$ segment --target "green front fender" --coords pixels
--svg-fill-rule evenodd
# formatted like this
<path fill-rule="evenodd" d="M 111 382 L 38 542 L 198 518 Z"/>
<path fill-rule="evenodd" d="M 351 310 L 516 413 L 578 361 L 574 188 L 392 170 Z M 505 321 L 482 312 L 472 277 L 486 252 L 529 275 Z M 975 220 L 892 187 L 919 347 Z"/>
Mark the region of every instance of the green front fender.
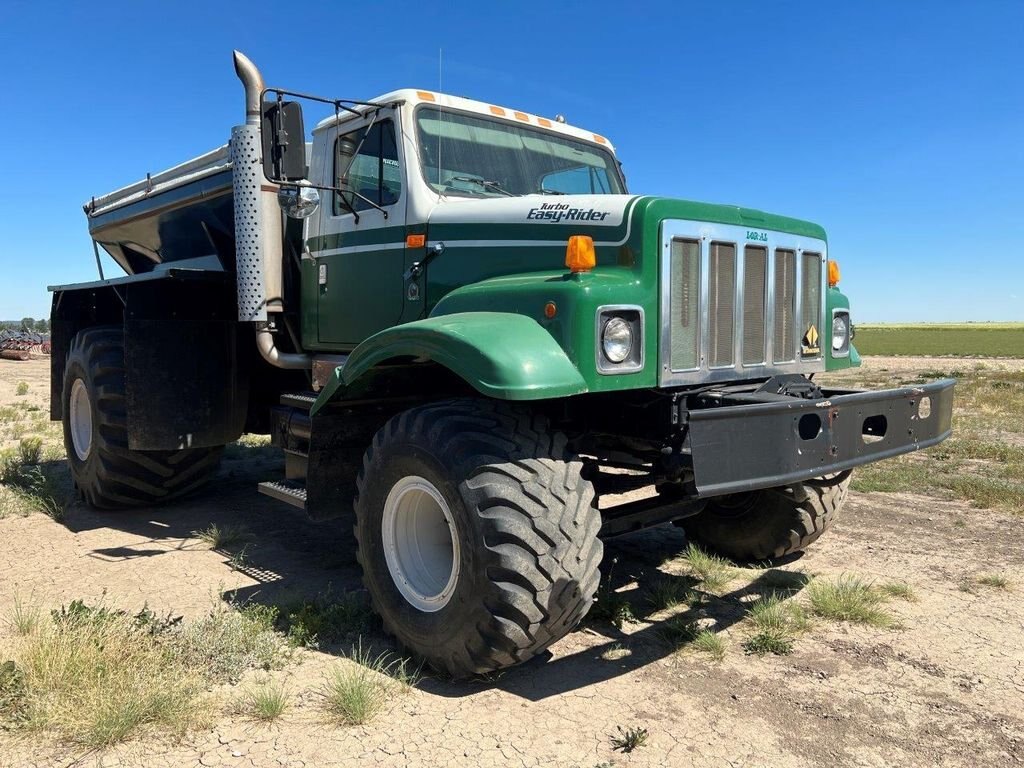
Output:
<path fill-rule="evenodd" d="M 551 335 L 532 318 L 514 313 L 490 312 L 464 312 L 434 317 L 389 328 L 368 338 L 353 351 L 343 367 L 338 368 L 319 395 L 311 411 L 313 415 L 376 366 L 386 361 L 398 358 L 427 359 L 450 370 L 484 395 L 502 400 L 538 400 L 580 394 L 589 391 L 583 377 Z"/>

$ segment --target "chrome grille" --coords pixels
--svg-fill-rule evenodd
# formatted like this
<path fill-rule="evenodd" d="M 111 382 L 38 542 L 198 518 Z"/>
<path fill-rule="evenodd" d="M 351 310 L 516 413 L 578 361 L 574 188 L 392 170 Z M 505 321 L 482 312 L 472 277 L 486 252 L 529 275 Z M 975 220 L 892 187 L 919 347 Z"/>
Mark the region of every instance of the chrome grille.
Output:
<path fill-rule="evenodd" d="M 775 254 L 774 296 L 775 300 L 774 345 L 774 360 L 778 362 L 793 361 L 796 355 L 796 324 L 795 317 L 796 303 L 796 251 L 785 249 L 776 249 Z"/>
<path fill-rule="evenodd" d="M 672 241 L 671 254 L 671 271 L 672 275 L 671 300 L 677 332 L 672 335 L 671 346 L 671 367 L 676 370 L 689 370 L 698 369 L 700 362 L 700 241 L 677 239 Z"/>
<path fill-rule="evenodd" d="M 824 342 L 824 264 L 826 245 L 822 238 L 701 221 L 667 220 L 662 223 L 660 274 L 660 382 L 664 386 L 761 378 L 784 373 L 809 373 L 823 371 L 826 363 L 820 349 Z M 817 345 L 802 344 L 812 324 Z"/>
<path fill-rule="evenodd" d="M 767 258 L 767 248 L 747 245 L 744 250 L 743 295 L 743 336 L 742 361 L 744 365 L 752 365 L 765 362 L 766 280 Z"/>
<path fill-rule="evenodd" d="M 710 248 L 709 277 L 710 367 L 732 366 L 734 362 L 734 311 L 736 295 L 736 246 L 730 243 L 712 242 Z"/>

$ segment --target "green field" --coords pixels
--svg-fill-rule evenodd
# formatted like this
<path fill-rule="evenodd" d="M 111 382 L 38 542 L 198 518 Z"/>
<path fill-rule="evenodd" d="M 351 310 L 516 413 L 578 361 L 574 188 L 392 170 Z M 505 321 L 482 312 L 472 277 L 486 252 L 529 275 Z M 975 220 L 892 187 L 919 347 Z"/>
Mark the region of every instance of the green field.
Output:
<path fill-rule="evenodd" d="M 913 355 L 979 357 L 1003 357 L 1024 358 L 1024 323 L 952 323 L 943 324 L 856 324 L 855 346 L 862 355 Z"/>

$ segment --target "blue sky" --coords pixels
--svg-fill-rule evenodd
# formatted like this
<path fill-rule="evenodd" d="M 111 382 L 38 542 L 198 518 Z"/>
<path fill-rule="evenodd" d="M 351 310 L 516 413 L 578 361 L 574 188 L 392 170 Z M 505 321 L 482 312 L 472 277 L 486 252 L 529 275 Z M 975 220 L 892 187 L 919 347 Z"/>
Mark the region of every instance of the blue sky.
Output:
<path fill-rule="evenodd" d="M 438 49 L 444 49 L 443 90 L 545 115 L 565 114 L 571 122 L 611 137 L 624 163 L 631 191 L 750 206 L 812 220 L 825 226 L 858 321 L 1024 320 L 1024 2 L 586 2 L 390 2 L 366 2 L 245 2 L 242 13 L 219 1 L 56 3 L 0 0 L 0 69 L 4 74 L 3 184 L 0 188 L 0 319 L 48 315 L 46 285 L 96 278 L 82 202 L 224 143 L 241 116 L 241 94 L 229 57 L 235 46 L 254 58 L 271 84 L 333 96 L 362 99 L 399 87 L 438 88 Z"/>

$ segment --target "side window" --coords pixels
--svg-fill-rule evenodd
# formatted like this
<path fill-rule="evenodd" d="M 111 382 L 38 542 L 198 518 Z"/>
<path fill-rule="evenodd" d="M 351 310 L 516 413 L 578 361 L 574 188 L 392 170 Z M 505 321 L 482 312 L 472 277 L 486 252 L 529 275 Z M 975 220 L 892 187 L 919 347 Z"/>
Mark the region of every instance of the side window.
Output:
<path fill-rule="evenodd" d="M 398 156 L 394 125 L 391 120 L 376 122 L 369 131 L 364 128 L 339 136 L 335 143 L 335 185 L 346 192 L 334 194 L 333 215 L 340 215 L 348 212 L 348 208 L 342 200 L 342 195 L 357 212 L 372 208 L 362 197 L 381 206 L 388 206 L 397 202 L 401 194 L 402 179 Z"/>

